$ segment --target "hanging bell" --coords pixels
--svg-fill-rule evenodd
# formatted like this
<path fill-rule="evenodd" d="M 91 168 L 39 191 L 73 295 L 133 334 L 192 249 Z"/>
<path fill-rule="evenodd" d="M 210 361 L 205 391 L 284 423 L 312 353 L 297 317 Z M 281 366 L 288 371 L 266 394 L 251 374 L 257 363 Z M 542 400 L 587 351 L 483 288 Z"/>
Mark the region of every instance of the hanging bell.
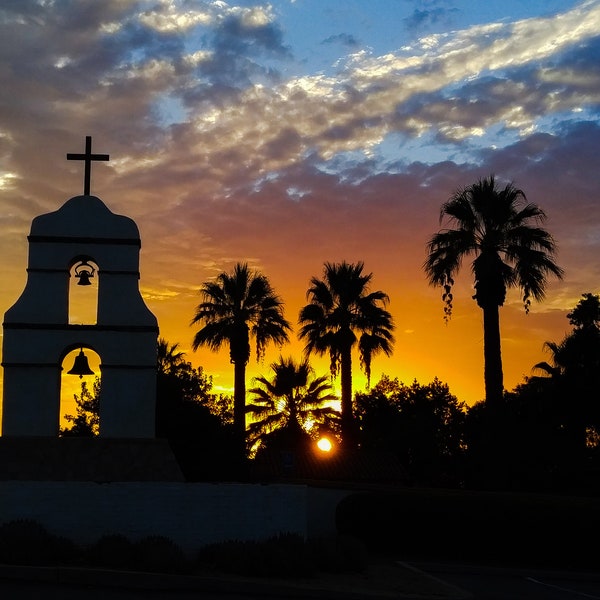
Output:
<path fill-rule="evenodd" d="M 90 278 L 94 277 L 94 268 L 89 264 L 85 260 L 75 268 L 75 277 L 79 279 L 77 285 L 86 286 L 91 285 Z"/>
<path fill-rule="evenodd" d="M 77 375 L 81 378 L 85 375 L 93 375 L 94 373 L 90 368 L 88 363 L 88 359 L 81 349 L 79 354 L 75 358 L 74 364 L 71 370 L 67 372 L 68 374 Z"/>

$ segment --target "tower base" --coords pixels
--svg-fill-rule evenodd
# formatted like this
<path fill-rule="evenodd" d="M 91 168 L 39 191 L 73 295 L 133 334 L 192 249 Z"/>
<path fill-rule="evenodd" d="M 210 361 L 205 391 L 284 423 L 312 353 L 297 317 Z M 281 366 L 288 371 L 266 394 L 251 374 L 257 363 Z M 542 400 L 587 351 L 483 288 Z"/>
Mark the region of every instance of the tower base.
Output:
<path fill-rule="evenodd" d="M 0 438 L 0 480 L 43 481 L 80 481 L 103 482 L 159 481 L 182 482 L 184 478 L 168 442 L 162 439 L 81 438 L 71 437 L 58 438 L 40 437 L 4 437 Z"/>

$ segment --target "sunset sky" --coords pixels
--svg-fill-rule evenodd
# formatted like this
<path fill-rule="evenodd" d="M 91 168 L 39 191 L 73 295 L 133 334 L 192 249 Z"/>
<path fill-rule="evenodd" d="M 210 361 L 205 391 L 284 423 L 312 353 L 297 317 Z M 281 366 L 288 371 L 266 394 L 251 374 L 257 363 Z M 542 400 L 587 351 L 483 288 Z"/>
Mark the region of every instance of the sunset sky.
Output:
<path fill-rule="evenodd" d="M 26 280 L 28 234 L 33 217 L 59 208 L 66 200 L 82 193 L 83 165 L 66 160 L 66 154 L 84 152 L 85 135 L 93 136 L 93 152 L 110 154 L 110 161 L 93 164 L 91 190 L 114 212 L 134 218 L 142 236 L 140 291 L 158 319 L 162 337 L 181 346 L 194 366 L 203 366 L 219 391 L 231 392 L 234 373 L 227 351 L 190 350 L 194 329 L 190 326 L 201 283 L 244 260 L 267 276 L 285 304 L 285 314 L 295 327 L 290 346 L 269 351 L 264 363 L 249 362 L 248 385 L 281 353 L 300 359 L 303 345 L 296 338 L 298 312 L 305 302 L 310 277 L 322 275 L 324 262 L 361 261 L 373 276 L 373 289 L 387 292 L 396 327 L 394 356 L 373 359 L 373 384 L 385 373 L 404 382 L 442 380 L 459 399 L 471 404 L 483 398 L 483 315 L 474 302 L 469 262 L 456 283 L 453 319 L 445 326 L 440 290 L 429 287 L 422 270 L 427 239 L 439 229 L 439 208 L 452 192 L 492 173 L 503 183 L 511 181 L 548 214 L 545 226 L 557 240 L 564 281 L 550 281 L 546 300 L 524 313 L 518 291 L 510 290 L 501 317 L 505 388 L 512 389 L 544 359 L 543 342 L 560 340 L 571 329 L 566 316 L 585 292 L 600 293 L 600 0 L 469 0 L 292 0 L 267 3 L 181 0 L 127 1 L 5 0 L 0 5 L 0 310 L 2 314 L 18 299 Z M 314 360 L 318 376 L 328 371 L 328 359 Z M 355 390 L 365 389 L 355 357 Z"/>

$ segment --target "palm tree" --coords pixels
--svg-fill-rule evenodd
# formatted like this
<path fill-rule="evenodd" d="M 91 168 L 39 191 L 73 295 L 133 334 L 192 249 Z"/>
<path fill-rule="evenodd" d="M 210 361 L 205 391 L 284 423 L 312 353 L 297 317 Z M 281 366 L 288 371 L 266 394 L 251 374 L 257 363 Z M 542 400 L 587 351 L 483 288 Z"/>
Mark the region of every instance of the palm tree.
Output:
<path fill-rule="evenodd" d="M 313 377 L 314 372 L 306 359 L 298 365 L 292 358 L 285 359 L 280 357 L 278 362 L 274 362 L 270 366 L 274 374 L 271 380 L 263 376 L 256 378 L 257 386 L 248 391 L 254 395 L 253 403 L 248 405 L 246 410 L 256 419 L 248 427 L 251 446 L 258 442 L 261 446 L 267 445 L 270 438 L 276 437 L 278 433 L 294 446 L 301 444 L 304 439 L 308 438 L 308 431 L 315 424 L 334 425 L 340 414 L 330 406 L 323 405 L 338 398 L 331 392 L 331 385 L 327 382 L 329 376 Z"/>
<path fill-rule="evenodd" d="M 528 203 L 524 192 L 509 183 L 503 188 L 498 188 L 493 175 L 456 192 L 441 207 L 440 224 L 447 218 L 451 226 L 433 235 L 427 245 L 428 255 L 423 267 L 431 285 L 442 286 L 446 321 L 450 318 L 452 310 L 452 285 L 465 257 L 473 255 L 472 270 L 474 275 L 476 292 L 473 297 L 483 312 L 484 340 L 484 372 L 486 401 L 495 405 L 503 398 L 503 382 L 499 318 L 499 307 L 504 304 L 507 288 L 514 287 L 521 289 L 525 312 L 529 311 L 532 298 L 539 301 L 544 298 L 548 275 L 562 277 L 563 271 L 554 261 L 556 246 L 551 234 L 539 226 L 546 218 L 545 214 L 536 204 Z"/>
<path fill-rule="evenodd" d="M 179 350 L 179 343 L 170 344 L 165 338 L 159 338 L 157 342 L 157 365 L 158 373 L 164 375 L 176 373 L 184 361 L 185 352 Z"/>
<path fill-rule="evenodd" d="M 255 339 L 257 360 L 261 359 L 269 342 L 281 345 L 289 340 L 287 332 L 291 328 L 283 315 L 283 304 L 264 275 L 252 270 L 244 263 L 237 263 L 231 273 L 220 273 L 214 281 L 206 281 L 200 289 L 202 301 L 197 307 L 191 325 L 199 323 L 203 325 L 194 337 L 192 346 L 195 351 L 202 345 L 216 352 L 225 344 L 229 345 L 230 361 L 234 366 L 234 427 L 241 452 L 245 445 L 245 405 L 246 399 L 245 378 L 246 366 L 251 354 L 250 339 L 251 335 Z"/>
<path fill-rule="evenodd" d="M 339 263 L 325 263 L 323 280 L 313 277 L 307 295 L 309 303 L 300 310 L 299 321 L 301 327 L 299 337 L 306 340 L 305 353 L 309 355 L 314 352 L 319 356 L 329 352 L 331 375 L 336 376 L 339 370 L 341 377 L 342 440 L 345 447 L 354 447 L 356 440 L 352 401 L 352 349 L 358 344 L 360 363 L 370 381 L 372 357 L 381 351 L 390 356 L 394 339 L 392 333 L 394 328 L 392 316 L 385 308 L 389 300 L 388 295 L 381 291 L 369 292 L 372 274 L 363 274 L 363 262 L 349 264 L 345 262 Z"/>

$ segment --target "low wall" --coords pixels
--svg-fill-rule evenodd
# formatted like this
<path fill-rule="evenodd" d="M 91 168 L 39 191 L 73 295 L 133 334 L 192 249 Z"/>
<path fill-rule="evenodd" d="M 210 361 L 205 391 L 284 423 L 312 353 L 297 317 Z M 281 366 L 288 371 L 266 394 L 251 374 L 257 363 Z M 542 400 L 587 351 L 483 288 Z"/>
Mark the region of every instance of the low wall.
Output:
<path fill-rule="evenodd" d="M 276 484 L 264 485 L 224 483 L 115 482 L 111 483 L 27 481 L 0 481 L 0 524 L 17 519 L 33 519 L 40 523 L 51 533 L 64 536 L 78 543 L 85 544 L 93 542 L 105 534 L 120 533 L 135 541 L 149 535 L 162 535 L 174 540 L 186 553 L 191 553 L 208 544 L 228 540 L 261 540 L 283 533 L 294 533 L 307 538 L 309 533 L 309 494 L 307 486 Z M 319 531 L 329 528 L 333 531 L 334 523 L 319 525 Z M 323 507 L 331 516 L 333 507 Z"/>

